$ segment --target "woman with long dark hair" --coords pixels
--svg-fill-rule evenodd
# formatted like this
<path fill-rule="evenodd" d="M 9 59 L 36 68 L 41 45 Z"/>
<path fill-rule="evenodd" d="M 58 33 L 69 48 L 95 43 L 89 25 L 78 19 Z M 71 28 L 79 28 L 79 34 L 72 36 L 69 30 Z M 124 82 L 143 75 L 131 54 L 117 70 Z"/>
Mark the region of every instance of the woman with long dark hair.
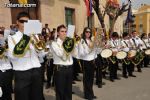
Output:
<path fill-rule="evenodd" d="M 89 100 L 96 99 L 96 96 L 94 96 L 93 88 L 94 74 L 95 65 L 95 61 L 94 61 L 97 57 L 96 51 L 94 45 L 94 40 L 92 38 L 92 32 L 90 28 L 86 27 L 83 32 L 81 42 L 79 45 L 79 54 L 81 58 L 83 61 L 83 80 L 84 94 L 84 98 Z"/>

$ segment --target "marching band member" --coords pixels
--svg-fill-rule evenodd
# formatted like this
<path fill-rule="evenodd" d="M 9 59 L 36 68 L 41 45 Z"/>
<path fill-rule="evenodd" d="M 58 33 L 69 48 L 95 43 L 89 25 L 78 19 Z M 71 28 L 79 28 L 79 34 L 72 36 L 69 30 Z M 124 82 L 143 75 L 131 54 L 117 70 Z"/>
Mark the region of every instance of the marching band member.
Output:
<path fill-rule="evenodd" d="M 38 57 L 41 65 L 42 73 L 42 81 L 45 82 L 45 74 L 44 76 L 45 70 L 45 57 L 48 52 L 49 51 L 45 51 L 45 49 L 43 49 L 39 50 L 41 51 L 37 50 Z M 45 42 L 44 37 L 42 35 L 38 34 L 39 35 L 35 35 L 36 39 L 38 39 L 38 41 L 42 41 Z M 33 40 L 34 40 L 34 39 L 33 38 Z M 45 48 L 46 48 L 46 47 L 45 46 Z"/>
<path fill-rule="evenodd" d="M 13 76 L 12 71 L 12 67 L 10 63 L 10 61 L 7 56 L 7 52 L 6 48 L 7 49 L 3 34 L 0 34 L 0 92 L 1 90 L 0 96 L 0 100 L 12 100 L 11 94 L 12 92 L 12 78 Z"/>
<path fill-rule="evenodd" d="M 119 45 L 120 41 L 118 38 L 119 38 L 119 37 L 117 32 L 113 32 L 112 35 L 111 39 L 108 44 L 108 46 L 109 44 L 111 48 L 113 52 L 113 53 L 112 57 L 114 58 L 110 59 L 109 66 L 110 74 L 109 72 L 110 76 L 110 81 L 114 82 L 114 79 L 118 79 L 119 81 L 120 77 L 119 79 L 117 75 L 118 63 L 115 56 L 116 56 L 116 54 L 118 51 L 120 44 Z"/>
<path fill-rule="evenodd" d="M 149 41 L 150 43 L 148 35 L 145 33 L 144 32 L 141 36 L 141 39 L 146 47 L 145 50 L 149 50 L 150 46 Z M 145 53 L 144 61 L 143 59 L 144 67 L 147 67 L 149 63 L 149 55 L 146 55 Z"/>
<path fill-rule="evenodd" d="M 57 32 L 58 36 L 57 40 L 52 42 L 51 46 L 53 55 L 53 58 L 54 62 L 53 62 L 55 66 L 54 77 L 55 88 L 56 94 L 56 100 L 72 100 L 72 66 L 73 62 L 72 55 L 67 53 L 66 52 L 64 49 L 65 48 L 63 44 L 65 42 L 66 42 L 68 43 L 64 45 L 68 47 L 69 46 L 67 45 L 71 43 L 64 40 L 67 39 L 66 34 L 66 27 L 63 25 L 61 25 L 57 27 Z"/>
<path fill-rule="evenodd" d="M 47 77 L 47 80 L 46 89 L 51 88 L 49 87 L 54 86 L 54 76 L 53 78 L 54 70 L 53 57 L 52 51 L 50 47 L 51 43 L 54 41 L 54 37 L 53 34 L 55 33 L 47 35 L 46 40 L 46 45 L 49 50 L 47 56 L 46 54 L 46 58 L 47 62 L 46 60 L 47 71 L 47 75 L 46 73 Z"/>
<path fill-rule="evenodd" d="M 76 83 L 74 81 L 81 81 L 81 80 L 77 78 L 79 77 L 77 77 L 79 72 L 81 72 L 82 66 L 80 61 L 79 50 L 79 44 L 81 40 L 81 38 L 77 35 L 75 35 L 76 42 L 75 46 L 74 50 L 75 48 L 74 52 L 75 51 L 72 56 L 73 56 L 73 63 L 74 61 L 73 65 L 73 83 Z"/>
<path fill-rule="evenodd" d="M 103 48 L 105 44 L 105 42 L 100 40 L 103 40 L 99 37 L 101 36 L 95 31 L 97 30 L 92 30 L 96 33 L 94 33 L 96 38 L 97 46 L 96 45 L 97 58 L 95 60 L 96 70 L 95 68 L 96 72 L 96 86 L 97 84 L 98 88 L 102 88 L 102 85 L 106 85 L 104 84 L 106 83 L 102 82 L 103 72 L 102 70 L 104 70 L 104 63 L 105 63 L 103 58 L 102 58 L 100 54 L 101 54 L 102 50 L 102 46 Z"/>
<path fill-rule="evenodd" d="M 137 50 L 137 54 L 138 52 L 139 54 L 143 52 L 141 52 L 142 48 L 141 50 L 142 42 L 140 38 L 139 39 L 137 32 L 135 31 L 133 31 L 131 35 L 132 35 L 132 38 L 129 40 L 131 41 L 133 46 L 135 46 L 133 48 Z M 142 72 L 141 68 L 142 64 L 140 63 L 134 66 L 138 67 L 137 68 L 138 72 Z"/>
<path fill-rule="evenodd" d="M 23 35 L 24 29 L 24 23 L 28 21 L 30 18 L 29 14 L 25 12 L 20 12 L 17 17 L 18 32 L 15 32 L 17 33 L 13 35 L 8 37 L 8 54 L 11 59 L 11 60 L 13 67 L 15 80 L 14 81 L 15 85 L 14 83 L 15 90 L 14 91 L 15 96 L 15 100 L 43 100 L 43 88 L 42 75 L 41 66 L 38 58 L 37 53 L 33 44 L 30 44 L 30 37 L 24 34 Z"/>
<path fill-rule="evenodd" d="M 104 61 L 100 54 L 101 48 L 98 48 L 97 52 L 98 51 L 99 51 L 97 55 L 97 58 L 95 59 L 96 67 L 96 86 L 97 84 L 98 88 L 102 88 L 102 85 L 106 85 L 105 84 L 103 81 L 102 83 L 103 73 L 102 71 L 104 63 L 103 61 Z"/>
<path fill-rule="evenodd" d="M 93 87 L 94 75 L 95 65 L 95 61 L 93 61 L 97 58 L 97 54 L 96 51 L 94 47 L 94 40 L 90 39 L 92 38 L 92 33 L 90 28 L 86 27 L 87 28 L 84 28 L 82 36 L 82 39 L 79 45 L 79 53 L 80 57 L 83 61 L 83 82 L 84 94 L 84 98 L 89 100 L 96 99 L 96 96 L 94 96 Z"/>
<path fill-rule="evenodd" d="M 123 66 L 122 64 L 123 70 L 122 69 L 123 72 L 122 73 L 124 78 L 128 78 L 127 73 L 128 71 L 128 75 L 133 77 L 137 77 L 134 75 L 133 74 L 133 69 L 134 67 L 132 63 L 131 65 L 130 57 L 129 59 L 127 55 L 127 58 L 124 59 Z M 127 54 L 132 46 L 131 42 L 130 42 L 128 33 L 126 32 L 123 33 L 123 38 L 121 42 L 121 46 L 123 46 L 123 51 L 127 52 Z"/>

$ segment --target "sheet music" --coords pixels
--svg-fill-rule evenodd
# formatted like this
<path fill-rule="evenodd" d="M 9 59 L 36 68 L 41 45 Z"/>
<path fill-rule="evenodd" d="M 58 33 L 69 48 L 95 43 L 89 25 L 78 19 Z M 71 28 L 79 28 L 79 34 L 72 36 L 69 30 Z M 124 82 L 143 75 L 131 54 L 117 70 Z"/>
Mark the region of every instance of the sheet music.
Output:
<path fill-rule="evenodd" d="M 74 36 L 75 29 L 75 25 L 68 25 L 67 36 L 71 38 L 75 37 Z"/>
<path fill-rule="evenodd" d="M 39 20 L 28 20 L 28 22 L 26 23 L 24 23 L 24 34 L 28 35 L 29 36 L 32 34 L 41 34 L 42 28 L 42 22 L 41 24 Z"/>

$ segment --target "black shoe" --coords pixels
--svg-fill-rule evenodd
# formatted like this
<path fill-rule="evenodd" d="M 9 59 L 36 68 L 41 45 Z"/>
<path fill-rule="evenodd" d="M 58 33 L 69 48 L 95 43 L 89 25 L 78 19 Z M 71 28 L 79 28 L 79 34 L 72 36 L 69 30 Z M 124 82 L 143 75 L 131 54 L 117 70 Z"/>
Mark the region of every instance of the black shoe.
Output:
<path fill-rule="evenodd" d="M 76 82 L 74 81 L 72 81 L 72 84 L 76 84 Z"/>
<path fill-rule="evenodd" d="M 120 78 L 116 77 L 113 79 L 120 80 Z"/>
<path fill-rule="evenodd" d="M 111 82 L 114 82 L 114 79 L 110 79 Z"/>
<path fill-rule="evenodd" d="M 123 75 L 124 78 L 128 78 L 128 76 L 127 75 Z"/>
<path fill-rule="evenodd" d="M 45 88 L 48 89 L 50 88 L 51 84 L 49 83 L 47 83 Z"/>
<path fill-rule="evenodd" d="M 98 84 L 98 86 L 97 84 L 98 88 L 102 88 L 102 85 Z"/>
<path fill-rule="evenodd" d="M 134 75 L 128 75 L 131 77 L 137 77 Z"/>
<path fill-rule="evenodd" d="M 89 100 L 94 100 L 92 98 L 84 97 L 84 99 Z"/>
<path fill-rule="evenodd" d="M 76 94 L 73 92 L 72 90 L 72 94 Z"/>
<path fill-rule="evenodd" d="M 77 78 L 73 81 L 81 81 L 81 80 Z"/>
<path fill-rule="evenodd" d="M 140 70 L 139 68 L 138 72 L 142 72 L 141 68 Z"/>
<path fill-rule="evenodd" d="M 97 97 L 95 96 L 93 96 L 93 99 L 97 99 Z"/>
<path fill-rule="evenodd" d="M 102 85 L 105 85 L 107 83 L 103 82 L 102 81 Z"/>

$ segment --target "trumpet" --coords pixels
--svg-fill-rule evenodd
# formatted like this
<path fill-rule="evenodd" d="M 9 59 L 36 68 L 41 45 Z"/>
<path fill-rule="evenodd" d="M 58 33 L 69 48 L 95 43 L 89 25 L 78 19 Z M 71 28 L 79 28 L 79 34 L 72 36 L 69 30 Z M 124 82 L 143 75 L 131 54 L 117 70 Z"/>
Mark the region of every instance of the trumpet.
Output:
<path fill-rule="evenodd" d="M 39 51 L 46 50 L 46 45 L 44 40 L 41 40 L 39 36 L 37 38 L 36 35 L 32 34 L 31 36 L 32 38 L 32 42 L 37 50 Z"/>

